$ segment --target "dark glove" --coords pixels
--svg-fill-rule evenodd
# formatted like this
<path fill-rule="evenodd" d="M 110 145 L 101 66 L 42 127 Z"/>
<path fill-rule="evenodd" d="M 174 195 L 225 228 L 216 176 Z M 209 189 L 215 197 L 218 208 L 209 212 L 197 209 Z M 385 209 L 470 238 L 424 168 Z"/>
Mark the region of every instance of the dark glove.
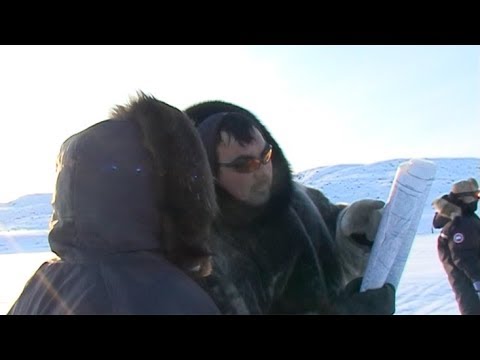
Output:
<path fill-rule="evenodd" d="M 385 203 L 380 200 L 363 199 L 352 203 L 343 210 L 339 217 L 339 227 L 340 235 L 350 237 L 361 242 L 373 242 L 378 229 Z M 363 237 L 365 240 L 361 241 Z"/>
<path fill-rule="evenodd" d="M 340 298 L 340 308 L 342 308 L 345 314 L 360 315 L 392 315 L 395 311 L 395 288 L 392 284 L 386 283 L 382 288 L 367 290 L 360 293 L 360 288 L 363 278 L 356 278 L 349 283 L 345 288 L 343 293 Z"/>
<path fill-rule="evenodd" d="M 476 293 L 480 300 L 480 281 L 475 281 L 473 284 L 474 290 L 475 288 Z"/>

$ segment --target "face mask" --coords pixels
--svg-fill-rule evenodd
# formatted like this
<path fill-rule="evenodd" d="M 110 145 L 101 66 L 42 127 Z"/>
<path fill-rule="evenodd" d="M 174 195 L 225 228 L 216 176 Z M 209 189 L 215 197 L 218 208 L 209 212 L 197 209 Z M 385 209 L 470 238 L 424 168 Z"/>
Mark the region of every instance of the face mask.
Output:
<path fill-rule="evenodd" d="M 479 201 L 475 201 L 468 204 L 464 204 L 462 207 L 464 211 L 464 212 L 469 213 L 473 213 L 477 210 L 478 202 Z"/>

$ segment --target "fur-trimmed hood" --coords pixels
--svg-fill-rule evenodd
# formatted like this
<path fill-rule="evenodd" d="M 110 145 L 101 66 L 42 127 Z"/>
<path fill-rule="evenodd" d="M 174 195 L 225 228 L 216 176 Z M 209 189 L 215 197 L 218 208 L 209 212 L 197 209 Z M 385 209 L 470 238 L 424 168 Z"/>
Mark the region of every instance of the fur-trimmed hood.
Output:
<path fill-rule="evenodd" d="M 441 197 L 436 199 L 432 202 L 432 206 L 437 213 L 442 216 L 446 218 L 448 218 L 452 220 L 457 217 L 462 215 L 462 210 L 459 206 L 452 203 L 449 199 L 448 195 L 444 195 Z"/>
<path fill-rule="evenodd" d="M 112 112 L 112 118 L 94 125 L 66 140 L 62 145 L 57 163 L 57 177 L 49 239 L 52 250 L 61 257 L 86 258 L 120 252 L 158 249 L 175 263 L 209 255 L 207 240 L 211 223 L 217 211 L 213 180 L 201 141 L 192 123 L 181 111 L 150 96 L 140 93 L 126 106 L 117 106 Z"/>
<path fill-rule="evenodd" d="M 273 179 L 271 197 L 269 202 L 261 209 L 246 205 L 234 200 L 230 195 L 217 186 L 217 192 L 222 214 L 231 213 L 235 213 L 229 218 L 239 218 L 242 213 L 245 217 L 247 213 L 252 217 L 256 217 L 259 211 L 267 216 L 275 217 L 278 212 L 285 210 L 290 203 L 293 189 L 293 181 L 290 166 L 280 147 L 261 121 L 251 112 L 237 105 L 222 101 L 217 100 L 213 101 L 207 101 L 196 104 L 184 110 L 187 115 L 192 119 L 197 127 L 206 119 L 213 115 L 217 114 L 233 112 L 244 114 L 254 119 L 257 127 L 266 141 L 273 146 L 272 164 L 273 168 Z M 203 139 L 205 148 L 210 159 L 214 157 L 211 154 L 216 151 L 213 139 L 209 139 L 207 142 Z"/>

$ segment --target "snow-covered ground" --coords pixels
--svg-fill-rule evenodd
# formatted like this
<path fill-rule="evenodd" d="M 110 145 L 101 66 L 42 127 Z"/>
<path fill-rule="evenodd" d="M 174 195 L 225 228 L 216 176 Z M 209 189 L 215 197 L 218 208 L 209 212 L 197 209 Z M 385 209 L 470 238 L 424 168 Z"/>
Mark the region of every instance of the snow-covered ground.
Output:
<path fill-rule="evenodd" d="M 425 206 L 418 230 L 397 291 L 397 315 L 438 315 L 459 314 L 455 300 L 444 271 L 437 255 L 436 245 L 438 230 L 432 232 L 431 223 L 434 214 L 431 205 L 433 199 L 449 191 L 453 182 L 470 177 L 480 178 L 480 159 L 429 159 L 437 163 L 437 174 Z M 54 256 L 50 251 L 47 240 L 48 222 L 51 212 L 51 194 L 37 194 L 24 196 L 12 202 L 0 205 L 0 314 L 5 314 L 21 291 L 25 283 L 42 262 Z M 320 189 L 334 202 L 350 202 L 364 198 L 375 198 L 386 200 L 398 165 L 406 159 L 398 159 L 366 165 L 340 165 L 313 169 L 297 174 L 295 179 L 306 184 Z"/>

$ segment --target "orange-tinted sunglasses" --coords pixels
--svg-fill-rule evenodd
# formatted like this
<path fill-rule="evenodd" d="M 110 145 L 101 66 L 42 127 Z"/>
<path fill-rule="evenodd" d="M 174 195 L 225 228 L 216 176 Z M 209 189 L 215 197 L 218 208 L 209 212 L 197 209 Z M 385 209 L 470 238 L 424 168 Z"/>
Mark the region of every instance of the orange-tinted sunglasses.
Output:
<path fill-rule="evenodd" d="M 240 157 L 228 163 L 218 163 L 218 165 L 226 167 L 231 168 L 240 173 L 250 173 L 255 171 L 259 169 L 262 164 L 265 165 L 271 161 L 273 149 L 271 144 L 267 144 L 265 148 L 261 153 L 259 158 L 250 157 L 248 156 Z"/>

